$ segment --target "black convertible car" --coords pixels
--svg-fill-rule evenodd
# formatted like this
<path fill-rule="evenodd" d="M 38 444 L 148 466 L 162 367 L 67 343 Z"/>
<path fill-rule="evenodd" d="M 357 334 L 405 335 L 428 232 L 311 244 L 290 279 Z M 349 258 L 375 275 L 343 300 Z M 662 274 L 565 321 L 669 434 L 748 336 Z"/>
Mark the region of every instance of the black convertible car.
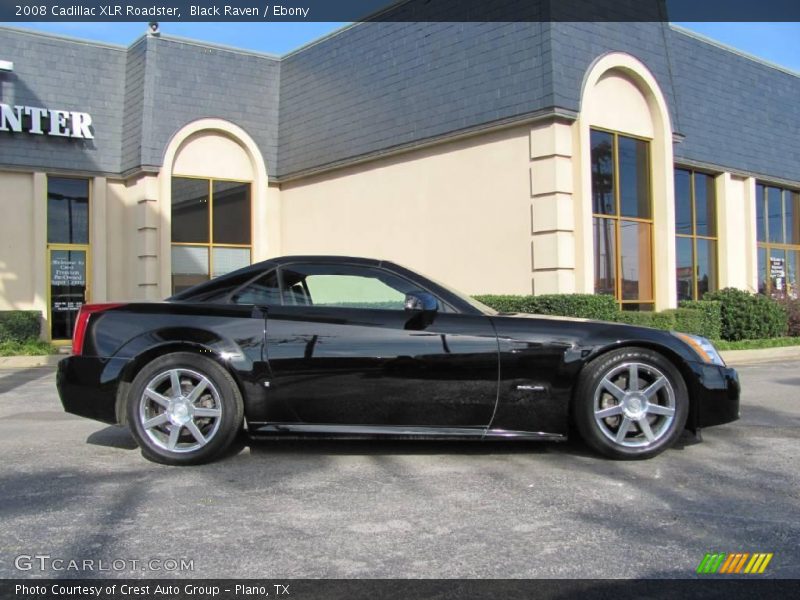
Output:
<path fill-rule="evenodd" d="M 128 424 L 146 458 L 167 464 L 196 464 L 218 457 L 244 426 L 249 435 L 398 436 L 491 439 L 563 440 L 574 429 L 596 450 L 615 459 L 651 458 L 671 445 L 682 432 L 738 419 L 739 387 L 736 371 L 728 369 L 710 342 L 700 337 L 614 323 L 531 315 L 501 314 L 443 285 L 390 262 L 350 257 L 294 256 L 262 262 L 182 291 L 162 303 L 100 304 L 82 306 L 74 332 L 73 355 L 59 362 L 57 385 L 65 411 L 108 423 Z"/>

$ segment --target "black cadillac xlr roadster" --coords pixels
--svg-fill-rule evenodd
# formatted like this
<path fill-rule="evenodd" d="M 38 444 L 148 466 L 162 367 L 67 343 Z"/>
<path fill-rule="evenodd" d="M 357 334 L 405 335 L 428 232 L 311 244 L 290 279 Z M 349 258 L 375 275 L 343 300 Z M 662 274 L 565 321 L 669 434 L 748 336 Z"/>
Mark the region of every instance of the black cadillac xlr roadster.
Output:
<path fill-rule="evenodd" d="M 594 449 L 614 459 L 650 458 L 672 445 L 683 431 L 735 421 L 739 412 L 739 386 L 736 371 L 728 369 L 710 342 L 700 337 L 614 323 L 533 315 L 501 314 L 430 279 L 387 261 L 345 257 L 296 256 L 271 259 L 182 291 L 161 303 L 98 304 L 82 306 L 74 331 L 73 354 L 59 363 L 57 386 L 65 411 L 107 423 L 128 424 L 146 459 L 174 465 L 204 463 L 222 454 L 243 427 L 250 436 L 306 435 L 360 437 L 385 436 L 490 439 L 564 440 L 574 430 Z"/>

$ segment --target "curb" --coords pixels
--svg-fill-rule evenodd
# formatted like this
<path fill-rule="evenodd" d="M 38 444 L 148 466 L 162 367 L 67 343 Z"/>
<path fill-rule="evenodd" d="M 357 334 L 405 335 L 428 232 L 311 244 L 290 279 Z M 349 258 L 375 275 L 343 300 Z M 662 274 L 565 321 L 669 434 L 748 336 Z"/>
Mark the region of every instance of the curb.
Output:
<path fill-rule="evenodd" d="M 18 369 L 48 367 L 55 367 L 60 360 L 66 357 L 61 353 L 56 355 L 26 356 L 18 356 L 0 357 L 0 369 Z"/>
<path fill-rule="evenodd" d="M 727 365 L 732 366 L 742 366 L 776 361 L 789 360 L 800 360 L 800 346 L 788 346 L 783 347 L 747 350 L 734 350 L 720 351 L 720 354 Z"/>

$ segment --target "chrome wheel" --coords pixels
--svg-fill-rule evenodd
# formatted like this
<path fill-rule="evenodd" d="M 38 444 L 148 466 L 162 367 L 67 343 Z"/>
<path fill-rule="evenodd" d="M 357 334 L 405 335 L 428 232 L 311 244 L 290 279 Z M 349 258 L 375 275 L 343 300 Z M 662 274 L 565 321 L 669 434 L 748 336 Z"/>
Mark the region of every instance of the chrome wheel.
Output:
<path fill-rule="evenodd" d="M 595 422 L 601 433 L 612 442 L 617 445 L 629 448 L 642 448 L 654 445 L 669 434 L 676 414 L 676 403 L 675 392 L 670 381 L 664 373 L 652 365 L 640 362 L 625 362 L 615 366 L 603 376 L 596 388 L 593 400 L 593 410 Z"/>
<path fill-rule="evenodd" d="M 222 403 L 219 391 L 209 378 L 196 371 L 183 368 L 173 368 L 159 373 L 149 380 L 140 398 L 138 414 L 141 427 L 153 444 L 162 449 L 172 452 L 182 453 L 194 451 L 208 444 L 215 436 L 219 430 L 222 416 Z"/>

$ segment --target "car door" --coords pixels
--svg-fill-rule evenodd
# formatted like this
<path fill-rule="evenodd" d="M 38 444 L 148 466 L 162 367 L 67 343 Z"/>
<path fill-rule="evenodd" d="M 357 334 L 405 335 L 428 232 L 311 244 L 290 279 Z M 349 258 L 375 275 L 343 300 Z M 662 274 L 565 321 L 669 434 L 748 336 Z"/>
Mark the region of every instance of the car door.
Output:
<path fill-rule="evenodd" d="M 280 267 L 283 304 L 267 308 L 267 357 L 272 377 L 269 388 L 272 401 L 292 407 L 300 422 L 309 424 L 487 428 L 497 400 L 498 352 L 494 327 L 486 316 L 449 313 L 443 303 L 437 311 L 411 311 L 404 309 L 406 293 L 421 289 L 417 283 L 379 267 L 336 263 L 299 263 Z"/>

